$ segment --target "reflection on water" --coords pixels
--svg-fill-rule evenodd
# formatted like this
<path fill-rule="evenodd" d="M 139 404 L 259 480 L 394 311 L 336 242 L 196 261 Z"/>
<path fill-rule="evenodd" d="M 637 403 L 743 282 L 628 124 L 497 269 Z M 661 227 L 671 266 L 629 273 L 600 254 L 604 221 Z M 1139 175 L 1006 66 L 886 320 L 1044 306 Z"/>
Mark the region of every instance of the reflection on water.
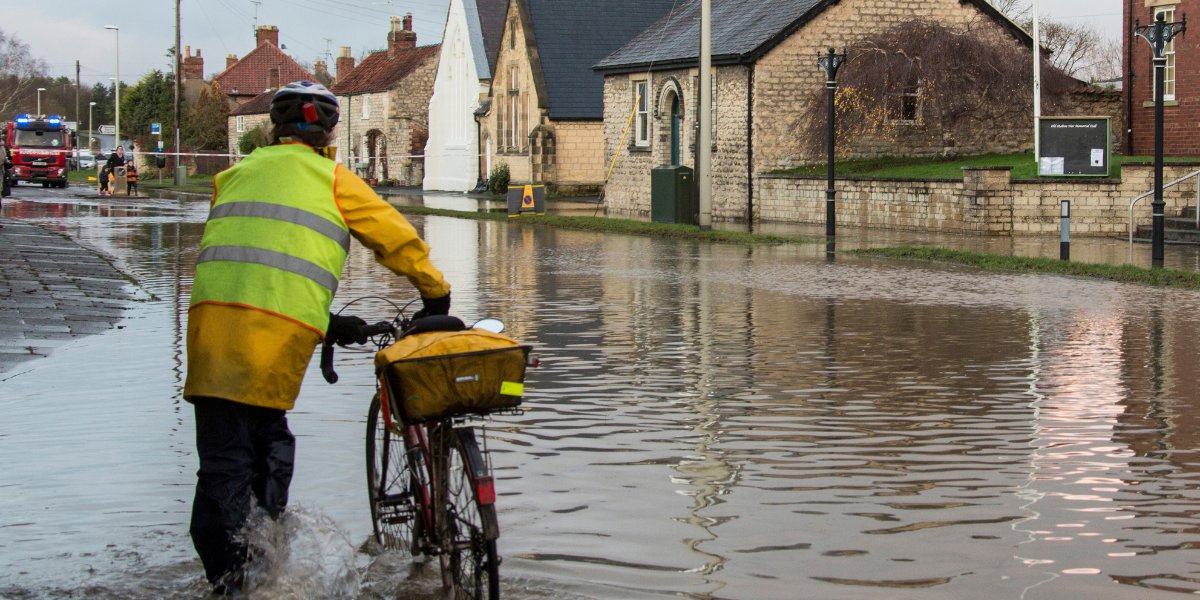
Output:
<path fill-rule="evenodd" d="M 526 414 L 490 422 L 488 433 L 498 481 L 504 596 L 516 598 L 1063 598 L 1153 598 L 1200 590 L 1193 552 L 1200 529 L 1198 363 L 1195 347 L 1200 294 L 1056 277 L 984 274 L 961 268 L 911 265 L 841 255 L 829 263 L 821 246 L 755 248 L 553 230 L 514 222 L 478 222 L 431 217 L 415 220 L 454 285 L 455 312 L 468 319 L 492 315 L 506 320 L 511 335 L 536 346 L 544 367 L 530 373 Z M 80 597 L 197 598 L 204 590 L 186 531 L 195 466 L 190 406 L 180 400 L 188 280 L 205 210 L 203 202 L 161 201 L 129 207 L 7 202 L 4 211 L 49 224 L 119 259 L 160 301 L 132 308 L 125 328 L 70 344 L 0 387 L 0 457 L 0 596 L 51 597 L 70 589 Z M 342 383 L 328 387 L 313 367 L 291 422 L 299 442 L 293 502 L 315 521 L 301 532 L 319 537 L 326 521 L 358 549 L 370 535 L 361 463 L 364 414 L 372 391 L 370 354 L 345 351 L 338 356 Z M 436 566 L 358 552 L 359 597 L 438 597 Z M 413 292 L 358 248 L 350 259 L 337 304 L 365 295 L 408 300 Z M 369 298 L 353 310 L 371 319 L 388 314 L 387 302 Z M 316 583 L 300 594 L 322 596 Z"/>

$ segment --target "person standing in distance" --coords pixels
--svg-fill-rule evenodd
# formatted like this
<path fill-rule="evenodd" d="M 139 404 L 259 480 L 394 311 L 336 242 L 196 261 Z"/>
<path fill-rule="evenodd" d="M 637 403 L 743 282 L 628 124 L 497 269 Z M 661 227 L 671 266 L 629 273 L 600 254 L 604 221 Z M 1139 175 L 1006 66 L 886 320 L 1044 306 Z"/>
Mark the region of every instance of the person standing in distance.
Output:
<path fill-rule="evenodd" d="M 365 322 L 329 313 L 352 236 L 374 252 L 376 261 L 410 281 L 424 300 L 417 317 L 450 312 L 450 286 L 430 261 L 429 248 L 410 223 L 357 176 L 327 157 L 339 111 L 337 98 L 320 84 L 302 80 L 279 88 L 271 103 L 272 142 L 214 177 L 213 201 L 200 245 L 190 303 L 187 336 L 187 374 L 183 397 L 194 405 L 199 468 L 190 528 L 193 543 L 216 594 L 237 593 L 244 584 L 248 550 L 239 536 L 254 503 L 275 519 L 285 510 L 294 462 L 294 438 L 287 425 L 286 412 L 293 407 L 315 347 L 324 337 L 365 342 L 357 328 Z"/>

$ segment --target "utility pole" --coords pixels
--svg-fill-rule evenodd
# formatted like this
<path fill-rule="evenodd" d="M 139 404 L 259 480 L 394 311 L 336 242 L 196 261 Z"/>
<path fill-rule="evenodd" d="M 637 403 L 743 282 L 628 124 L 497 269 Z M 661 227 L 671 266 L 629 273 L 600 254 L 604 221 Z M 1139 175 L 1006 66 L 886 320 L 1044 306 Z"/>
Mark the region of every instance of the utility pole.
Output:
<path fill-rule="evenodd" d="M 699 97 L 700 105 L 698 118 L 699 128 L 697 144 L 699 174 L 695 177 L 698 183 L 699 221 L 698 225 L 701 231 L 711 230 L 711 205 L 712 187 L 711 164 L 712 125 L 711 68 L 711 0 L 702 0 L 701 9 L 699 75 Z"/>
<path fill-rule="evenodd" d="M 181 56 L 180 52 L 181 44 L 180 21 L 180 8 L 181 0 L 175 0 L 175 35 L 174 58 L 174 108 L 173 112 L 174 124 L 174 169 L 176 185 L 182 185 L 183 181 L 180 175 L 180 99 Z"/>

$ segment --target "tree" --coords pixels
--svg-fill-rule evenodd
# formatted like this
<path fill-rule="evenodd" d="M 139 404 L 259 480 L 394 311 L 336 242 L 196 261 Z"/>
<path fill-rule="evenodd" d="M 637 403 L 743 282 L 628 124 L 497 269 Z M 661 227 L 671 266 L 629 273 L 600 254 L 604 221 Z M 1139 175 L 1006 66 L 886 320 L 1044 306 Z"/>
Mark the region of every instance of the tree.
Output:
<path fill-rule="evenodd" d="M 228 103 L 218 84 L 214 83 L 201 89 L 197 101 L 183 120 L 183 138 L 189 146 L 197 150 L 218 151 L 225 152 L 228 148 Z"/>
<path fill-rule="evenodd" d="M 250 154 L 255 148 L 266 146 L 270 144 L 270 138 L 269 125 L 265 123 L 260 124 L 244 132 L 239 141 L 238 145 L 240 153 L 244 155 Z"/>
<path fill-rule="evenodd" d="M 956 154 L 958 145 L 1006 123 L 1032 119 L 1032 89 L 1028 56 L 1009 40 L 981 35 L 977 32 L 954 30 L 935 22 L 915 20 L 865 38 L 847 50 L 852 66 L 840 72 L 835 103 L 840 148 L 845 154 L 853 150 L 855 142 L 885 141 L 892 145 L 899 139 L 940 144 L 942 155 Z M 803 149 L 808 156 L 822 156 L 828 110 L 825 89 L 816 89 L 799 124 L 805 132 Z M 1057 100 L 1076 83 L 1043 59 L 1042 76 L 1043 106 L 1054 111 Z"/>
<path fill-rule="evenodd" d="M 39 85 L 35 78 L 45 77 L 48 68 L 44 60 L 32 56 L 28 45 L 24 43 L 14 34 L 7 34 L 0 29 L 0 115 L 7 115 L 20 109 L 31 101 L 35 102 L 36 89 Z"/>
<path fill-rule="evenodd" d="M 151 123 L 168 123 L 172 120 L 174 101 L 172 77 L 158 70 L 153 70 L 142 77 L 136 85 L 122 91 L 121 106 L 122 135 L 131 137 L 143 148 L 157 145 L 158 136 L 151 136 Z M 171 144 L 171 131 L 162 131 L 161 138 L 165 144 Z"/>

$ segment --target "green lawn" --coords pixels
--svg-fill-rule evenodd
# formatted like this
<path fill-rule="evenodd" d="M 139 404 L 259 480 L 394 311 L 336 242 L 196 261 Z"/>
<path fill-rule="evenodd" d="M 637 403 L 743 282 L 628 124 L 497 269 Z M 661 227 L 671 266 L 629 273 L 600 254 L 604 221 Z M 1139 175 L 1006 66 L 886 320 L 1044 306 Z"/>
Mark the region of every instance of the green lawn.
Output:
<path fill-rule="evenodd" d="M 945 179 L 962 180 L 962 167 L 1012 167 L 1012 179 L 1034 179 L 1038 177 L 1032 153 L 1013 154 L 991 154 L 950 159 L 928 158 L 900 158 L 896 157 L 862 160 L 842 161 L 835 164 L 836 177 L 846 177 L 925 179 Z M 1122 164 L 1128 162 L 1153 162 L 1153 156 L 1126 156 L 1113 154 L 1111 178 L 1119 178 Z M 784 174 L 818 177 L 825 177 L 827 165 L 822 164 L 804 166 L 777 172 Z M 1165 162 L 1200 162 L 1200 157 L 1167 157 Z"/>

